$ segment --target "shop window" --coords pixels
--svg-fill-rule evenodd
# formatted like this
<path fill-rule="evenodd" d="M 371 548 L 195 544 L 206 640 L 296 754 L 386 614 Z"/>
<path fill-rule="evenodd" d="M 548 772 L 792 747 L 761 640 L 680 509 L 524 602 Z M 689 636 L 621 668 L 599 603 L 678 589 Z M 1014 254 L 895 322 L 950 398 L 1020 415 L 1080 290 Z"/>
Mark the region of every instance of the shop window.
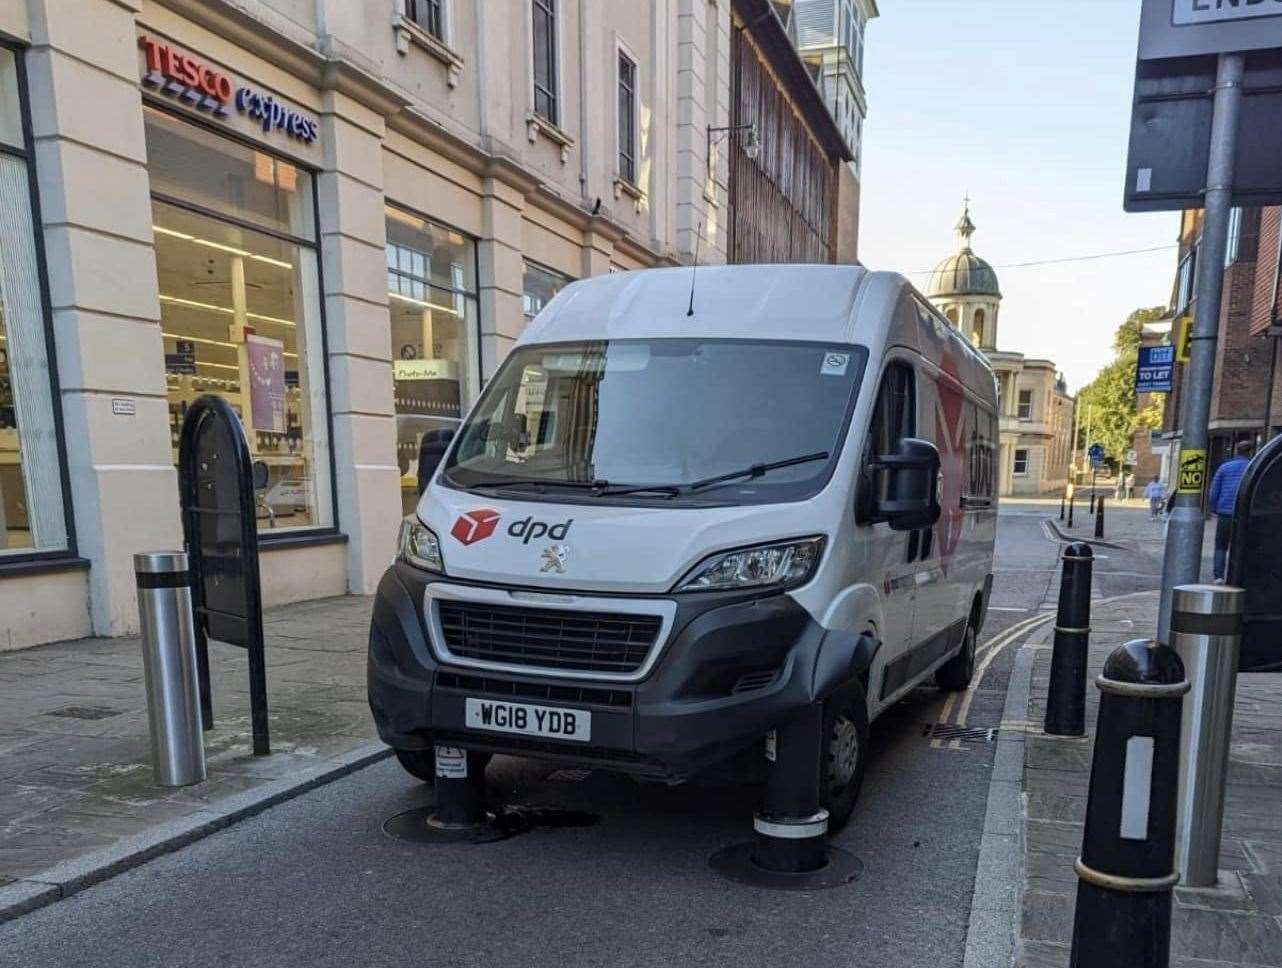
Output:
<path fill-rule="evenodd" d="M 618 170 L 620 178 L 631 184 L 637 184 L 636 148 L 637 144 L 637 66 L 629 57 L 620 52 L 618 56 Z"/>
<path fill-rule="evenodd" d="M 531 0 L 533 55 L 533 81 L 534 113 L 554 125 L 559 125 L 556 0 Z"/>
<path fill-rule="evenodd" d="M 1017 413 L 1018 419 L 1027 421 L 1032 419 L 1033 415 L 1033 405 L 1032 401 L 1033 391 L 1029 389 L 1022 389 L 1018 391 L 1018 409 Z"/>
<path fill-rule="evenodd" d="M 403 509 L 409 514 L 417 500 L 417 456 L 425 434 L 443 435 L 457 426 L 465 403 L 472 401 L 477 388 L 471 376 L 476 371 L 477 329 L 476 241 L 455 230 L 389 205 L 386 211 L 388 299 L 392 341 L 398 457 L 402 478 Z"/>
<path fill-rule="evenodd" d="M 527 260 L 524 265 L 523 290 L 523 312 L 527 319 L 535 317 L 558 292 L 572 281 L 570 277 Z"/>
<path fill-rule="evenodd" d="M 416 25 L 432 36 L 441 41 L 445 40 L 445 28 L 443 4 L 444 0 L 405 0 L 405 7 L 406 17 Z"/>
<path fill-rule="evenodd" d="M 1014 452 L 1014 462 L 1013 473 L 1017 476 L 1027 476 L 1029 469 L 1029 450 L 1024 448 L 1017 448 Z"/>
<path fill-rule="evenodd" d="M 64 484 L 54 402 L 54 388 L 31 197 L 30 158 L 23 131 L 17 55 L 11 50 L 0 46 L 0 559 L 9 554 L 64 550 L 69 546 Z"/>
<path fill-rule="evenodd" d="M 332 477 L 312 175 L 285 161 L 209 133 L 150 108 L 145 117 L 149 165 L 153 190 L 152 213 L 173 452 L 176 461 L 180 427 L 190 403 L 202 393 L 216 393 L 226 398 L 243 422 L 253 461 L 266 467 L 266 484 L 257 495 L 259 529 L 263 532 L 333 526 Z"/>

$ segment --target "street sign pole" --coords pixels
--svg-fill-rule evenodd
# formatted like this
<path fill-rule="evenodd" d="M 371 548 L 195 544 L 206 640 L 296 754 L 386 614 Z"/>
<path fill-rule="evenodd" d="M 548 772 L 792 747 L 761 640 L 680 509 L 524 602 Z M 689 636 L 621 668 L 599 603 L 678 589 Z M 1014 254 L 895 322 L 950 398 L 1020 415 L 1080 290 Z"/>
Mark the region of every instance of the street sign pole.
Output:
<path fill-rule="evenodd" d="M 1197 267 L 1196 302 L 1190 361 L 1185 371 L 1181 451 L 1177 489 L 1164 555 L 1158 633 L 1160 642 L 1168 642 L 1173 587 L 1199 582 L 1204 526 L 1202 503 L 1206 480 L 1208 433 L 1216 347 L 1223 290 L 1223 274 L 1232 200 L 1232 181 L 1245 59 L 1241 53 L 1222 53 L 1218 56 L 1202 238 Z"/>

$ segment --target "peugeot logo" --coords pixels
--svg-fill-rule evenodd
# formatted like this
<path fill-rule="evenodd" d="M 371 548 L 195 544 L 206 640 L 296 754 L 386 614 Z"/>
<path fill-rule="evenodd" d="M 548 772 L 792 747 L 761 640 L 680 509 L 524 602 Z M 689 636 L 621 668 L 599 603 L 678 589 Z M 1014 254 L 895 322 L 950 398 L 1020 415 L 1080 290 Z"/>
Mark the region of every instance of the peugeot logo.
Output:
<path fill-rule="evenodd" d="M 541 554 L 542 564 L 540 569 L 541 573 L 551 573 L 564 574 L 569 550 L 567 546 L 554 544 L 544 549 Z"/>

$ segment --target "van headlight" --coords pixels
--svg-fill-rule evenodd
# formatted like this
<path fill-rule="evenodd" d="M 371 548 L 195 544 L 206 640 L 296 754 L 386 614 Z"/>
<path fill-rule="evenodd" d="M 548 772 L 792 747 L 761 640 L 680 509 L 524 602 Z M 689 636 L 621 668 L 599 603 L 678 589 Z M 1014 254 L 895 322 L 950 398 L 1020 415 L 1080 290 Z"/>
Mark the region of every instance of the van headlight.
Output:
<path fill-rule="evenodd" d="M 429 528 L 424 525 L 413 515 L 402 520 L 398 540 L 397 557 L 421 569 L 443 574 L 444 569 L 439 540 L 436 534 Z"/>
<path fill-rule="evenodd" d="M 675 591 L 713 591 L 767 587 L 786 589 L 800 586 L 812 577 L 821 557 L 825 539 L 820 536 L 714 554 L 699 564 L 676 586 Z"/>

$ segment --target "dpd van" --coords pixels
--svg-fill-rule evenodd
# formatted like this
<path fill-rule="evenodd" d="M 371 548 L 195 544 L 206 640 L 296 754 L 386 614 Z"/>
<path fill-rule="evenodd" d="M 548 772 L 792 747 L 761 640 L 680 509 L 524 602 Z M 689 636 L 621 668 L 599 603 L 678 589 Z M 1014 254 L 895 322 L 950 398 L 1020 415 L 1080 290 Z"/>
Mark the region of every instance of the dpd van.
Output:
<path fill-rule="evenodd" d="M 527 756 L 675 780 L 757 744 L 801 709 L 823 704 L 822 799 L 835 825 L 849 817 L 862 779 L 869 721 L 930 676 L 941 689 L 963 689 L 971 678 L 991 584 L 995 524 L 996 390 L 989 364 L 903 277 L 850 266 L 771 266 L 668 269 L 603 275 L 568 285 L 531 323 L 473 407 L 401 532 L 397 559 L 380 584 L 373 612 L 368 665 L 369 701 L 381 736 L 412 775 L 432 779 L 435 746 Z"/>

